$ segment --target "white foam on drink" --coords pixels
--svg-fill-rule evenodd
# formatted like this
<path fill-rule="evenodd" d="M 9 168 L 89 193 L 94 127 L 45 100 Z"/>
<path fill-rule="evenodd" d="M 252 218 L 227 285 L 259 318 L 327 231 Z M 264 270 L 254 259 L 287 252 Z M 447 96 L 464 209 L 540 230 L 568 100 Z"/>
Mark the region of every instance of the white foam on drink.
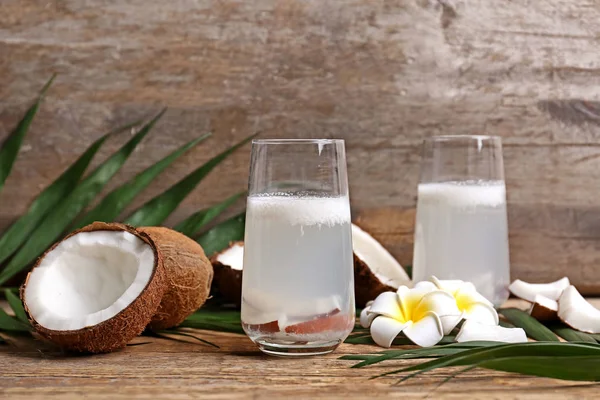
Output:
<path fill-rule="evenodd" d="M 506 191 L 504 182 L 500 181 L 467 181 L 464 182 L 423 183 L 418 185 L 418 193 L 419 203 L 436 204 L 443 204 L 461 207 L 474 207 L 478 206 L 497 207 L 506 203 Z"/>
<path fill-rule="evenodd" d="M 272 219 L 280 221 L 287 221 L 292 225 L 301 225 L 305 226 L 316 225 L 320 225 L 333 226 L 338 224 L 349 223 L 351 219 L 349 201 L 347 196 L 335 197 L 295 196 L 280 194 L 268 194 L 270 195 L 249 196 L 247 203 L 248 213 L 252 215 L 252 219 L 258 218 L 265 219 Z"/>

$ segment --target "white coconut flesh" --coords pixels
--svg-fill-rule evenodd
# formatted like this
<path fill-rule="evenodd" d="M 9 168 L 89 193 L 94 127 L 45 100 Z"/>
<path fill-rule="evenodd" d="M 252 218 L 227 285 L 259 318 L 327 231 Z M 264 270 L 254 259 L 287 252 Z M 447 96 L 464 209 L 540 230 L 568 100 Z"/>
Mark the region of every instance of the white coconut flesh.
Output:
<path fill-rule="evenodd" d="M 518 279 L 512 282 L 509 286 L 509 290 L 516 296 L 530 302 L 535 302 L 536 295 L 541 295 L 555 301 L 559 298 L 564 290 L 570 285 L 570 280 L 566 277 L 550 283 L 535 284 L 522 281 Z"/>
<path fill-rule="evenodd" d="M 410 279 L 404 269 L 388 251 L 373 237 L 356 225 L 352 224 L 352 231 L 353 251 L 369 268 L 378 279 L 383 283 L 396 289 L 402 285 L 409 285 Z"/>
<path fill-rule="evenodd" d="M 31 317 L 40 325 L 50 330 L 59 331 L 77 330 L 96 325 L 115 316 L 137 299 L 146 287 L 153 275 L 155 260 L 154 251 L 150 245 L 132 234 L 124 231 L 94 231 L 79 233 L 66 239 L 44 257 L 36 268 L 30 274 L 24 293 L 24 299 Z"/>
<path fill-rule="evenodd" d="M 458 343 L 473 341 L 490 341 L 510 343 L 528 342 L 525 331 L 521 328 L 506 328 L 501 326 L 484 324 L 471 320 L 466 320 L 463 324 L 455 339 Z"/>
<path fill-rule="evenodd" d="M 558 316 L 562 321 L 573 328 L 584 332 L 596 334 L 600 333 L 600 311 L 587 301 L 583 297 L 574 286 L 570 286 L 563 291 L 558 301 Z"/>
<path fill-rule="evenodd" d="M 241 243 L 236 243 L 221 253 L 216 256 L 216 261 L 231 268 L 235 270 L 242 270 L 243 268 L 244 245 Z"/>

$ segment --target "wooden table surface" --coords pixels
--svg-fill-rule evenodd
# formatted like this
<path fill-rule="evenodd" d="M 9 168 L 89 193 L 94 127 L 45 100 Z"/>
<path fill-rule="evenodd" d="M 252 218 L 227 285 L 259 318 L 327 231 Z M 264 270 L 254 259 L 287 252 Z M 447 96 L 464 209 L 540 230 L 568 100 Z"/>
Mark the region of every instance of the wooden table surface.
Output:
<path fill-rule="evenodd" d="M 401 398 L 406 399 L 430 397 L 456 399 L 467 396 L 471 399 L 567 399 L 598 399 L 600 383 L 583 383 L 528 377 L 484 370 L 471 371 L 439 387 L 439 383 L 448 375 L 448 370 L 432 372 L 395 386 L 397 378 L 391 377 L 369 380 L 370 376 L 389 370 L 390 366 L 407 366 L 416 361 L 387 361 L 385 367 L 349 368 L 354 362 L 339 360 L 340 355 L 367 353 L 381 350 L 376 346 L 343 344 L 335 353 L 327 356 L 295 359 L 274 358 L 261 354 L 246 336 L 216 332 L 195 330 L 194 334 L 219 345 L 219 350 L 191 340 L 179 341 L 143 337 L 136 339 L 134 343 L 151 342 L 110 354 L 87 356 L 67 356 L 41 343 L 27 338 L 13 339 L 11 345 L 0 346 L 0 399 L 72 399 L 84 397 L 88 399 L 148 399 L 167 398 L 171 399 L 326 398 Z M 600 299 L 594 299 L 594 304 L 600 307 Z"/>

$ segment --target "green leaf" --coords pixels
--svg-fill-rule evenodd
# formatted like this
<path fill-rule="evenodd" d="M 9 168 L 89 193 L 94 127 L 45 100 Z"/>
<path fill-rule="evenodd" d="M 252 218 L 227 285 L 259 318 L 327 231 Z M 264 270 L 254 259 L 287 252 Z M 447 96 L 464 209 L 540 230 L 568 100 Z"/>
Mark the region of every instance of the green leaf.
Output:
<path fill-rule="evenodd" d="M 26 324 L 29 325 L 29 321 L 28 319 L 22 303 L 20 299 L 9 289 L 5 289 L 5 296 L 7 300 L 17 319 Z"/>
<path fill-rule="evenodd" d="M 240 311 L 214 311 L 201 309 L 197 311 L 184 320 L 178 327 L 184 327 L 209 330 L 242 334 L 245 334 L 241 325 Z"/>
<path fill-rule="evenodd" d="M 575 381 L 600 381 L 600 356 L 550 357 L 552 356 L 538 357 L 512 357 L 489 360 L 480 363 L 475 366 L 500 371 L 517 373 L 534 376 Z"/>
<path fill-rule="evenodd" d="M 217 225 L 199 237 L 197 241 L 202 247 L 206 255 L 209 256 L 227 247 L 231 242 L 243 240 L 244 236 L 245 222 L 245 213 L 241 213 Z"/>
<path fill-rule="evenodd" d="M 47 215 L 38 227 L 34 230 L 25 243 L 10 261 L 0 275 L 0 285 L 25 268 L 49 246 L 58 239 L 75 217 L 93 200 L 106 184 L 120 169 L 138 144 L 146 136 L 148 130 L 143 129 L 134 135 L 122 148 L 103 163 L 77 185 L 74 190 Z M 163 114 L 164 109 L 157 117 Z M 122 128 L 116 131 L 124 130 Z"/>
<path fill-rule="evenodd" d="M 135 211 L 125 220 L 125 223 L 135 226 L 156 226 L 161 224 L 177 207 L 183 200 L 200 182 L 205 176 L 229 155 L 252 139 L 257 135 L 252 135 L 213 158 L 206 163 L 195 170 L 163 193 L 150 200 Z"/>
<path fill-rule="evenodd" d="M 0 263 L 4 261 L 20 246 L 24 243 L 42 219 L 76 187 L 92 159 L 102 145 L 109 136 L 110 133 L 96 140 L 76 162 L 70 167 L 56 180 L 41 193 L 37 197 L 32 203 L 28 211 L 15 222 L 3 235 L 0 239 Z"/>
<path fill-rule="evenodd" d="M 80 228 L 89 224 L 95 221 L 114 221 L 127 206 L 133 201 L 136 196 L 150 184 L 153 180 L 179 157 L 202 141 L 209 137 L 209 133 L 189 142 L 142 172 L 126 183 L 111 192 L 93 209 L 88 212 L 82 219 L 78 221 L 74 229 Z M 156 118 L 143 128 L 150 130 L 156 121 Z"/>
<path fill-rule="evenodd" d="M 482 341 L 459 343 L 453 343 L 446 345 L 438 345 L 428 348 L 420 348 L 404 350 L 393 350 L 387 351 L 358 364 L 355 365 L 351 368 L 359 368 L 392 359 L 418 358 L 433 357 L 440 357 L 446 355 L 459 353 L 473 348 L 494 346 L 498 345 L 498 342 Z"/>
<path fill-rule="evenodd" d="M 15 161 L 18 156 L 23 140 L 32 122 L 47 91 L 51 85 L 56 75 L 53 75 L 47 83 L 43 87 L 36 101 L 27 111 L 24 116 L 13 130 L 4 141 L 0 147 L 0 191 L 1 191 L 7 178 L 11 171 Z"/>
<path fill-rule="evenodd" d="M 502 308 L 497 311 L 510 321 L 512 324 L 525 330 L 526 334 L 531 338 L 540 341 L 560 341 L 556 335 L 549 329 L 525 312 L 516 308 Z"/>
<path fill-rule="evenodd" d="M 486 361 L 498 358 L 515 357 L 551 356 L 559 358 L 570 356 L 582 356 L 593 355 L 600 356 L 600 345 L 588 343 L 544 342 L 527 342 L 529 343 L 504 344 L 482 348 L 476 348 L 452 355 L 445 356 L 433 361 L 426 362 L 413 366 L 384 373 L 377 377 L 404 372 L 418 371 L 418 372 L 402 379 L 404 380 L 409 378 L 434 369 L 453 366 L 474 365 Z"/>
<path fill-rule="evenodd" d="M 565 340 L 571 342 L 580 342 L 597 343 L 597 340 L 591 335 L 587 333 L 578 331 L 571 328 L 563 324 L 555 324 L 550 326 L 550 329 L 556 334 L 561 337 Z"/>
<path fill-rule="evenodd" d="M 29 332 L 32 328 L 27 324 L 25 324 L 9 315 L 0 307 L 0 331 L 24 332 Z"/>
<path fill-rule="evenodd" d="M 175 230 L 180 232 L 190 237 L 194 236 L 203 227 L 232 205 L 242 196 L 247 192 L 241 192 L 230 197 L 218 204 L 208 208 L 198 211 L 175 226 Z"/>

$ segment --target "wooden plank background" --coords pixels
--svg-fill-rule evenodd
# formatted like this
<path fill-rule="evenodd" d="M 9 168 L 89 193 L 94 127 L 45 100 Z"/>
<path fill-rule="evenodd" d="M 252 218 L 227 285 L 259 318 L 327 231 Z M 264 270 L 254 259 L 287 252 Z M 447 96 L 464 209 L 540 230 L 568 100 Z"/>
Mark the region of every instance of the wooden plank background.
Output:
<path fill-rule="evenodd" d="M 542 282 L 566 275 L 586 294 L 600 294 L 600 146 L 598 142 L 600 119 L 599 85 L 600 81 L 600 3 L 590 0 L 509 1 L 404 0 L 400 1 L 366 0 L 322 1 L 288 0 L 207 1 L 107 0 L 3 0 L 0 4 L 0 138 L 4 137 L 22 114 L 28 102 L 54 71 L 60 74 L 25 143 L 23 151 L 0 198 L 0 230 L 26 209 L 28 202 L 103 132 L 169 105 L 169 112 L 113 181 L 112 188 L 188 140 L 210 130 L 215 137 L 184 157 L 136 201 L 139 205 L 218 152 L 258 129 L 267 137 L 340 137 L 346 140 L 354 217 L 406 264 L 410 264 L 420 141 L 433 134 L 484 133 L 503 136 L 508 187 L 513 277 Z M 218 168 L 179 208 L 170 223 L 246 187 L 249 150 L 245 148 Z M 102 159 L 126 140 L 126 134 L 107 143 L 97 160 Z"/>

